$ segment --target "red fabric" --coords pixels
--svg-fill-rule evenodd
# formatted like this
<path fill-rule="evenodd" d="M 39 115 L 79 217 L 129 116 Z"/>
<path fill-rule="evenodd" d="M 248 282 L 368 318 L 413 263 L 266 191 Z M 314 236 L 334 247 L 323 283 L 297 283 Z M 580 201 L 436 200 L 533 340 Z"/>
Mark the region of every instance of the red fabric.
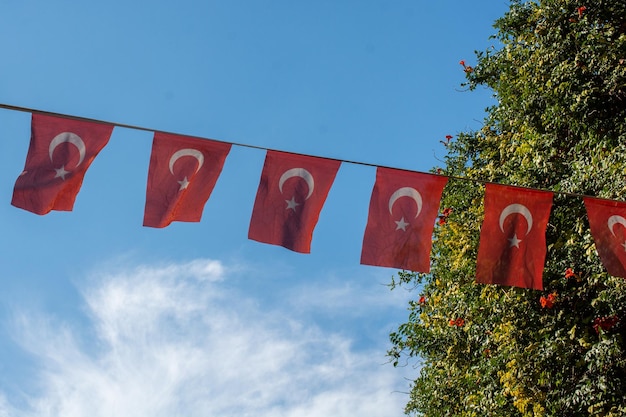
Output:
<path fill-rule="evenodd" d="M 448 177 L 417 173 L 378 167 L 370 202 L 368 220 L 363 241 L 361 264 L 398 268 L 419 272 L 430 272 L 430 254 L 432 243 L 432 234 L 440 203 L 441 196 Z"/>
<path fill-rule="evenodd" d="M 87 170 L 97 155 L 108 142 L 114 125 L 49 116 L 40 114 L 32 114 L 31 139 L 24 170 L 16 180 L 12 200 L 12 205 L 40 215 L 47 214 L 52 210 L 71 211 Z"/>
<path fill-rule="evenodd" d="M 254 205 L 248 236 L 252 240 L 281 246 L 299 253 L 309 253 L 312 235 L 322 208 L 340 165 L 340 161 L 273 151 L 268 151 L 266 157 Z"/>
<path fill-rule="evenodd" d="M 626 203 L 585 197 L 584 201 L 587 211 L 590 227 L 595 243 L 597 251 L 604 266 L 610 275 L 626 278 Z"/>
<path fill-rule="evenodd" d="M 199 222 L 205 205 L 222 170 L 226 158 L 231 148 L 232 144 L 157 132 L 154 136 L 147 183 L 146 201 L 143 226 L 162 228 L 168 226 L 172 221 L 193 222 Z"/>
<path fill-rule="evenodd" d="M 476 281 L 480 283 L 495 284 L 543 290 L 542 274 L 546 253 L 546 245 L 545 234 L 552 204 L 553 193 L 492 184 L 487 184 L 485 192 L 485 216 L 481 231 L 477 262 Z"/>

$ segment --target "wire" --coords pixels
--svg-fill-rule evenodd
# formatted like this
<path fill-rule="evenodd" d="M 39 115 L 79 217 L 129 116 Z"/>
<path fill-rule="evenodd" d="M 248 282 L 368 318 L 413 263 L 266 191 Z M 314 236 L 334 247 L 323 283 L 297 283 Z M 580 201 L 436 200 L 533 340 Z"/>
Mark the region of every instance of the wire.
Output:
<path fill-rule="evenodd" d="M 156 132 L 184 136 L 176 132 L 171 132 L 134 125 L 77 116 L 53 112 L 37 109 L 0 103 L 0 108 L 21 112 L 34 113 L 63 118 L 110 125 L 123 128 L 149 132 Z M 326 157 L 315 155 L 308 155 L 292 152 L 288 152 L 293 154 L 305 156 L 311 156 L 357 165 L 380 168 L 393 169 L 401 171 L 421 173 L 422 174 L 444 176 L 450 179 L 483 184 L 503 185 L 502 184 L 484 180 L 441 174 L 436 174 L 428 172 L 411 170 L 357 161 Z M 524 189 L 540 191 L 571 197 L 582 198 L 595 198 L 601 200 L 619 202 L 616 200 L 602 198 L 583 194 L 558 191 L 513 185 L 506 184 L 506 186 Z M 242 143 L 222 141 L 218 139 L 208 138 L 190 135 L 184 135 L 185 136 L 205 140 L 212 140 L 217 142 L 228 143 L 235 146 L 275 152 L 286 152 L 281 150 Z"/>

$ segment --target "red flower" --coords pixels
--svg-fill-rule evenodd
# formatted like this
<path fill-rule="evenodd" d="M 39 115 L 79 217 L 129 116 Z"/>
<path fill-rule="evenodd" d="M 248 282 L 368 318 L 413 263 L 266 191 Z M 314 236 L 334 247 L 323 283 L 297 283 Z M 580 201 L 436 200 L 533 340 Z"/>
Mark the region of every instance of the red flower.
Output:
<path fill-rule="evenodd" d="M 540 299 L 540 303 L 542 308 L 553 308 L 554 304 L 556 300 L 556 293 L 552 293 L 547 296 L 548 297 L 541 296 Z"/>
<path fill-rule="evenodd" d="M 438 224 L 441 225 L 445 224 L 447 221 L 447 219 L 452 212 L 454 210 L 451 208 L 445 208 L 442 212 L 442 214 L 438 216 Z"/>
<path fill-rule="evenodd" d="M 619 319 L 616 315 L 612 316 L 607 316 L 599 318 L 596 318 L 593 323 L 593 327 L 597 334 L 598 332 L 599 334 L 599 329 L 602 329 L 603 331 L 607 331 L 611 329 L 614 325 L 616 325 Z"/>
<path fill-rule="evenodd" d="M 473 70 L 474 69 L 470 66 L 466 65 L 464 60 L 462 60 L 458 63 L 463 66 L 465 72 L 468 73 L 472 72 Z"/>
<path fill-rule="evenodd" d="M 418 303 L 421 305 L 425 305 L 426 304 L 426 300 L 425 296 L 421 295 L 423 296 L 420 296 Z"/>
<path fill-rule="evenodd" d="M 446 141 L 445 142 L 440 140 L 441 143 L 445 145 L 443 146 L 448 146 L 450 141 L 453 137 L 454 136 L 448 135 L 445 136 Z"/>
<path fill-rule="evenodd" d="M 576 275 L 572 269 L 573 268 L 567 268 L 565 272 L 565 277 L 566 279 L 575 278 L 576 276 Z"/>
<path fill-rule="evenodd" d="M 455 319 L 450 319 L 449 322 L 449 326 L 455 326 L 460 327 L 464 326 L 465 322 L 466 321 L 462 318 L 459 318 Z"/>
<path fill-rule="evenodd" d="M 587 8 L 585 6 L 581 6 L 577 8 L 578 14 L 580 19 L 581 17 L 582 19 L 583 14 L 586 10 Z"/>

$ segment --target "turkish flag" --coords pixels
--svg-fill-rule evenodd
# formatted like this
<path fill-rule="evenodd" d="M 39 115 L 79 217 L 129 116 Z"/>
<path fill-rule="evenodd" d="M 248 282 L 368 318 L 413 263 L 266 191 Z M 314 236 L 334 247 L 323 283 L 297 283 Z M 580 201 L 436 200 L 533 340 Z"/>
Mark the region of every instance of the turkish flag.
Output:
<path fill-rule="evenodd" d="M 591 232 L 593 236 L 598 254 L 605 268 L 610 275 L 626 278 L 626 203 L 599 199 L 587 197 L 584 197 L 584 203 L 587 211 Z"/>
<path fill-rule="evenodd" d="M 299 253 L 310 253 L 310 247 L 313 231 L 317 223 L 322 208 L 340 165 L 340 161 L 274 151 L 267 151 L 266 157 L 253 209 L 248 237 L 253 240 L 281 246 Z"/>
<path fill-rule="evenodd" d="M 371 196 L 368 219 L 364 237 L 361 258 L 361 264 L 399 268 L 419 272 L 430 272 L 430 254 L 432 243 L 432 233 L 438 213 L 442 193 L 447 181 L 447 177 L 378 167 L 376 175 L 376 180 Z"/>
<path fill-rule="evenodd" d="M 31 138 L 24 169 L 16 181 L 12 199 L 12 205 L 40 215 L 47 214 L 52 210 L 71 211 L 87 170 L 91 163 L 108 142 L 112 133 L 113 125 L 88 121 L 58 117 L 33 113 L 31 125 Z"/>
<path fill-rule="evenodd" d="M 549 192 L 501 185 L 486 184 L 484 205 L 485 213 L 484 221 L 481 229 L 477 263 L 476 281 L 480 283 L 495 284 L 543 290 L 542 274 L 546 253 L 546 245 L 545 234 L 552 204 L 553 194 Z"/>
<path fill-rule="evenodd" d="M 231 148 L 231 144 L 209 140 L 156 132 L 153 139 L 148 176 L 143 226 L 162 228 L 168 226 L 172 221 L 193 222 L 199 222 L 205 205 L 213 189 L 222 170 L 226 158 Z"/>

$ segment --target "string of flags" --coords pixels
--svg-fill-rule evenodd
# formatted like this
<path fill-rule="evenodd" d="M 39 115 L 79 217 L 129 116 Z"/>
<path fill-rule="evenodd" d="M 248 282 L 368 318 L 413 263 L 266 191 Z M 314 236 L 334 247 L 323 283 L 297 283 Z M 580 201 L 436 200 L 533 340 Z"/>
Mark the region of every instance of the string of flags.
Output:
<path fill-rule="evenodd" d="M 362 244 L 361 264 L 389 267 L 425 273 L 429 272 L 433 230 L 439 214 L 441 197 L 448 180 L 455 177 L 378 166 L 371 196 L 367 223 Z M 100 151 L 107 145 L 116 124 L 32 110 L 31 138 L 23 172 L 16 179 L 11 204 L 17 207 L 42 216 L 52 211 L 71 211 L 87 170 Z M 545 236 L 554 193 L 550 191 L 490 183 L 486 183 L 484 201 L 485 213 L 480 235 L 476 276 L 476 282 L 543 290 L 542 274 L 547 250 Z M 314 228 L 342 161 L 274 150 L 267 150 L 247 236 L 254 241 L 281 246 L 298 253 L 309 253 Z M 154 131 L 149 167 L 143 225 L 147 227 L 164 228 L 174 221 L 199 222 L 204 208 L 218 179 L 233 143 Z M 599 256 L 609 274 L 626 278 L 626 203 L 582 195 Z M 3 108 L 22 109 L 2 104 Z"/>

